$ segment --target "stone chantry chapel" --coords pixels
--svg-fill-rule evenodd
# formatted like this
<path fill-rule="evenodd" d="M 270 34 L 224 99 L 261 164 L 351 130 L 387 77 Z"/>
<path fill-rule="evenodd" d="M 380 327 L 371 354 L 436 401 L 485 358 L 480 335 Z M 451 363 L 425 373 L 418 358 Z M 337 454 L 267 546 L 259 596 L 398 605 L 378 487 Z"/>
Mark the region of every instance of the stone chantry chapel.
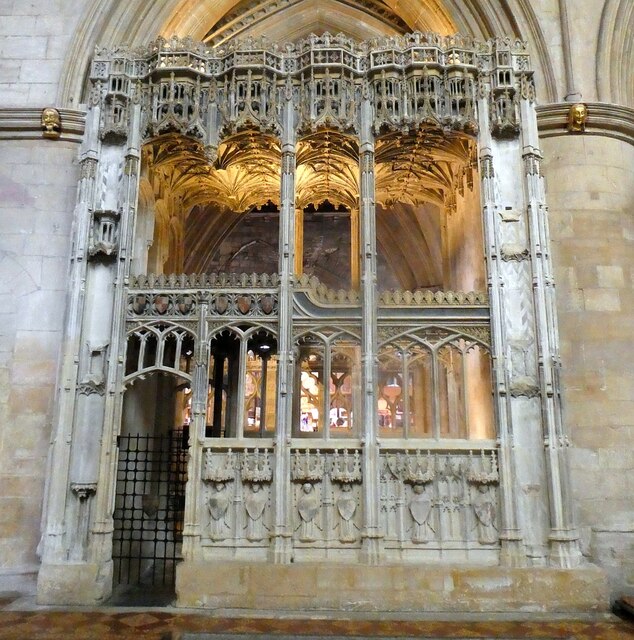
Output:
<path fill-rule="evenodd" d="M 458 0 L 35 0 L 0 3 L 0 270 L 4 283 L 0 348 L 0 580 L 35 579 L 42 604 L 95 604 L 136 585 L 148 590 L 174 588 L 177 606 L 299 610 L 468 611 L 604 611 L 614 596 L 634 590 L 634 304 L 634 86 L 631 77 L 634 12 L 628 0 L 588 1 Z"/>

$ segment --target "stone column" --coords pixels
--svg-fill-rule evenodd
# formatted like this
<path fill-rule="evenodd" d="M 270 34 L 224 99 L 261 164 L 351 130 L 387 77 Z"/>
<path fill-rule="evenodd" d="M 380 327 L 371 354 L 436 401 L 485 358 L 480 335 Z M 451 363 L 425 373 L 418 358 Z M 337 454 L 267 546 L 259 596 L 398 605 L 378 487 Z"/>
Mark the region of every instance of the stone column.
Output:
<path fill-rule="evenodd" d="M 360 249 L 359 212 L 358 208 L 351 208 L 350 215 L 350 257 L 351 263 L 350 267 L 351 281 L 351 288 L 355 290 L 359 290 L 360 284 Z"/>
<path fill-rule="evenodd" d="M 519 520 L 516 481 L 516 467 L 514 457 L 514 443 L 512 409 L 509 374 L 506 364 L 505 348 L 509 335 L 505 320 L 507 316 L 505 279 L 501 269 L 501 253 L 498 229 L 499 220 L 505 209 L 499 201 L 493 152 L 493 142 L 489 127 L 489 103 L 485 98 L 478 101 L 478 111 L 480 132 L 479 141 L 479 152 L 483 210 L 483 223 L 490 303 L 492 348 L 492 379 L 499 446 L 499 461 L 501 505 L 500 524 L 501 564 L 508 566 L 523 566 L 526 562 Z"/>
<path fill-rule="evenodd" d="M 123 353 L 126 329 L 125 324 L 125 286 L 130 273 L 140 171 L 140 145 L 141 107 L 138 99 L 129 105 L 130 110 L 128 136 L 122 147 L 123 154 L 122 173 L 117 180 L 120 184 L 117 207 L 121 214 L 119 233 L 119 248 L 116 261 L 113 267 L 112 282 L 109 286 L 109 299 L 104 296 L 100 301 L 98 313 L 104 311 L 104 307 L 111 306 L 110 356 L 107 374 L 107 392 L 104 412 L 99 467 L 99 490 L 96 496 L 95 523 L 93 529 L 94 539 L 94 559 L 97 564 L 112 564 L 112 543 L 113 521 L 112 506 L 114 499 L 118 455 L 116 445 L 120 427 L 123 393 L 122 381 L 124 372 Z M 115 174 L 111 167 L 105 167 L 111 180 L 115 180 Z M 105 192 L 115 189 L 105 181 L 103 187 Z"/>
<path fill-rule="evenodd" d="M 562 372 L 561 390 L 564 402 L 564 422 L 572 443 L 566 454 L 570 464 L 572 496 L 583 556 L 607 571 L 614 592 L 624 592 L 634 569 L 634 529 L 622 526 L 632 519 L 632 490 L 630 480 L 634 475 L 634 347 L 632 341 L 634 318 L 634 220 L 632 214 L 632 195 L 634 191 L 634 138 L 614 138 L 614 130 L 632 131 L 633 119 L 626 120 L 620 107 L 596 104 L 589 107 L 594 120 L 589 119 L 586 132 L 571 133 L 564 131 L 569 105 L 550 105 L 538 108 L 540 129 L 541 169 L 547 188 L 551 254 L 557 287 L 556 291 Z M 543 122 L 555 122 L 556 126 L 545 127 Z"/>
<path fill-rule="evenodd" d="M 70 283 L 83 293 L 73 297 L 67 336 L 69 353 L 75 364 L 68 378 L 62 378 L 62 394 L 74 399 L 74 407 L 64 402 L 56 431 L 66 442 L 66 452 L 53 445 L 48 514 L 53 540 L 46 533 L 43 545 L 43 563 L 39 578 L 38 595 L 41 602 L 90 603 L 101 601 L 109 595 L 112 585 L 112 498 L 116 473 L 116 426 L 120 420 L 122 361 L 118 356 L 125 332 L 124 311 L 124 286 L 129 271 L 136 205 L 138 200 L 140 107 L 139 100 L 127 100 L 127 130 L 109 131 L 108 124 L 114 122 L 112 108 L 95 92 L 86 139 L 99 156 L 96 174 L 98 187 L 90 201 L 81 202 L 87 191 L 85 184 L 80 184 L 80 202 L 76 211 L 75 274 Z M 64 524 L 77 522 L 82 526 L 70 527 Z M 96 142 L 98 129 L 102 139 L 101 143 Z"/>
<path fill-rule="evenodd" d="M 362 533 L 362 558 L 368 564 L 380 563 L 382 533 L 380 527 L 379 509 L 380 499 L 378 424 L 376 396 L 377 364 L 377 297 L 376 293 L 377 279 L 374 153 L 374 138 L 372 132 L 372 104 L 366 90 L 359 108 L 360 132 L 359 141 L 360 185 L 359 204 L 361 259 L 362 341 L 362 414 L 364 454 L 363 459 L 363 479 L 364 517 Z"/>
<path fill-rule="evenodd" d="M 278 387 L 276 421 L 274 493 L 273 497 L 274 515 L 271 548 L 272 561 L 276 563 L 289 563 L 292 555 L 292 528 L 290 512 L 291 499 L 290 466 L 290 443 L 293 415 L 293 386 L 294 368 L 292 320 L 293 308 L 293 274 L 295 267 L 294 250 L 296 209 L 295 204 L 296 136 L 296 115 L 289 78 L 282 108 L 280 221 L 279 262 L 280 281 L 279 285 L 278 370 Z"/>
<path fill-rule="evenodd" d="M 189 432 L 189 451 L 187 471 L 188 480 L 185 493 L 185 503 L 183 529 L 183 542 L 182 551 L 184 560 L 196 560 L 200 551 L 201 525 L 201 514 L 198 509 L 201 484 L 202 449 L 204 444 L 206 424 L 210 354 L 207 322 L 208 312 L 208 300 L 202 300 L 200 306 L 200 312 L 198 324 L 198 341 L 192 379 L 192 419 Z"/>
<path fill-rule="evenodd" d="M 294 271 L 297 276 L 301 276 L 303 273 L 303 268 L 304 248 L 303 244 L 304 238 L 304 230 L 303 226 L 304 222 L 304 216 L 303 211 L 300 207 L 295 210 L 294 247 L 293 246 L 294 257 Z"/>
<path fill-rule="evenodd" d="M 552 566 L 571 568 L 580 564 L 579 537 L 573 520 L 572 502 L 567 455 L 569 443 L 562 419 L 559 342 L 554 280 L 550 252 L 550 241 L 543 178 L 541 174 L 541 152 L 538 145 L 537 120 L 531 91 L 521 101 L 522 142 L 527 206 L 529 250 L 531 259 L 533 302 L 536 312 L 536 343 L 539 381 L 542 409 L 544 455 L 547 473 L 548 493 L 550 508 L 549 562 Z"/>
<path fill-rule="evenodd" d="M 73 419 L 78 373 L 78 356 L 81 345 L 81 330 L 83 314 L 87 265 L 86 257 L 91 221 L 90 212 L 94 205 L 95 190 L 100 144 L 98 133 L 100 117 L 100 108 L 98 103 L 92 105 L 87 114 L 84 139 L 80 153 L 80 178 L 74 215 L 74 227 L 73 232 L 75 240 L 71 257 L 71 271 L 68 284 L 69 296 L 68 302 L 69 312 L 65 330 L 65 347 L 62 360 L 58 406 L 54 421 L 47 473 L 48 482 L 44 507 L 45 516 L 40 549 L 43 565 L 55 565 L 65 560 L 65 508 L 69 485 L 69 470 L 73 425 Z M 39 598 L 45 602 L 50 585 L 45 584 L 43 575 L 38 586 Z"/>

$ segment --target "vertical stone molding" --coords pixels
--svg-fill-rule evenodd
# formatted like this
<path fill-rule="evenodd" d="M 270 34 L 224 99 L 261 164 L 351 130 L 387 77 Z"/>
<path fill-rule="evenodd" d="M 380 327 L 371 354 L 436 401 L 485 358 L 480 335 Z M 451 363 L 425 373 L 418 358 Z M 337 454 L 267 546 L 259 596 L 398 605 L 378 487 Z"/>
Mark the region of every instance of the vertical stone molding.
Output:
<path fill-rule="evenodd" d="M 380 529 L 378 489 L 379 463 L 379 447 L 377 438 L 378 418 L 374 392 L 377 382 L 377 334 L 376 299 L 377 278 L 375 188 L 375 165 L 374 142 L 372 131 L 372 107 L 368 87 L 365 83 L 362 87 L 362 98 L 359 110 L 359 160 L 360 168 L 359 216 L 361 264 L 362 342 L 362 376 L 364 460 L 364 527 L 361 534 L 364 561 L 369 564 L 378 564 L 381 560 L 381 540 L 383 536 Z"/>

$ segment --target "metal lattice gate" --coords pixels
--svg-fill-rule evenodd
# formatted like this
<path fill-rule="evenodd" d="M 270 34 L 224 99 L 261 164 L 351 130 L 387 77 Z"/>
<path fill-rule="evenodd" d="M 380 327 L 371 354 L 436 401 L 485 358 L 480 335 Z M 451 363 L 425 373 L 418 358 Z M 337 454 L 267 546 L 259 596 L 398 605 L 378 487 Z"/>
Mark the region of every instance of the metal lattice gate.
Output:
<path fill-rule="evenodd" d="M 119 584 L 167 586 L 174 583 L 176 562 L 180 557 L 181 550 L 186 478 L 187 450 L 186 434 L 181 430 L 172 430 L 167 436 L 124 435 L 118 437 L 119 454 L 114 517 L 113 554 L 115 583 Z"/>

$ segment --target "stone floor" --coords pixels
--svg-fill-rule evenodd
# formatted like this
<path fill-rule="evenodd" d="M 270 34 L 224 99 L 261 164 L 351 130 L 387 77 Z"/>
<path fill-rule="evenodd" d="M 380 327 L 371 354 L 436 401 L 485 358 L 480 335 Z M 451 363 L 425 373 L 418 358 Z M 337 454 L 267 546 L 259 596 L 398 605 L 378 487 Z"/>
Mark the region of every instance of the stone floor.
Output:
<path fill-rule="evenodd" d="M 560 619 L 513 618 L 509 615 L 485 616 L 458 614 L 449 619 L 427 614 L 423 620 L 411 615 L 380 615 L 331 613 L 299 619 L 297 614 L 279 615 L 263 612 L 257 616 L 235 611 L 202 613 L 171 608 L 119 607 L 53 609 L 36 606 L 33 599 L 4 597 L 0 593 L 0 640 L 100 640 L 112 638 L 158 640 L 285 640 L 327 638 L 338 640 L 342 638 L 408 640 L 421 638 L 428 639 L 514 640 L 524 638 L 547 640 L 634 640 L 634 622 L 607 615 L 572 620 Z"/>

